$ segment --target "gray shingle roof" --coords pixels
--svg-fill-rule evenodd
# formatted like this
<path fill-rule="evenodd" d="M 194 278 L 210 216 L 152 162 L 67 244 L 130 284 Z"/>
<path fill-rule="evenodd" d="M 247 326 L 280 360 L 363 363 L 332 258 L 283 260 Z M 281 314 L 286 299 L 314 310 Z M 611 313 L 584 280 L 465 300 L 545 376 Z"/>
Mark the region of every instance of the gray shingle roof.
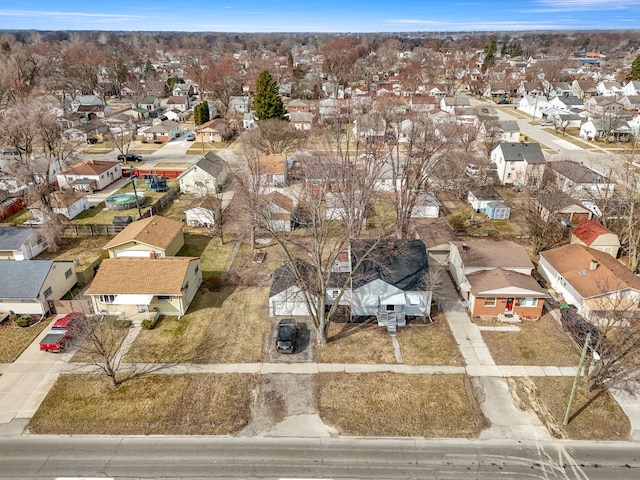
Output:
<path fill-rule="evenodd" d="M 228 167 L 228 163 L 218 155 L 212 152 L 208 152 L 195 164 L 200 168 L 214 177 L 217 177 L 222 171 Z"/>
<path fill-rule="evenodd" d="M 33 231 L 33 228 L 13 227 L 2 227 L 0 230 L 0 250 L 5 251 L 10 251 L 19 250 Z"/>
<path fill-rule="evenodd" d="M 607 177 L 602 175 L 575 161 L 555 161 L 548 164 L 552 169 L 575 183 L 582 184 L 604 183 L 608 183 L 609 181 Z"/>
<path fill-rule="evenodd" d="M 520 128 L 517 121 L 515 120 L 503 120 L 498 122 L 499 127 L 505 132 L 519 132 Z"/>
<path fill-rule="evenodd" d="M 541 149 L 540 144 L 536 143 L 503 143 L 499 146 L 504 154 L 505 161 L 525 161 L 530 164 L 537 164 L 546 162 L 544 155 Z"/>
<path fill-rule="evenodd" d="M 54 260 L 34 260 L 22 261 L 0 260 L 0 298 L 25 299 L 33 299 L 37 297 L 49 272 L 54 264 Z"/>

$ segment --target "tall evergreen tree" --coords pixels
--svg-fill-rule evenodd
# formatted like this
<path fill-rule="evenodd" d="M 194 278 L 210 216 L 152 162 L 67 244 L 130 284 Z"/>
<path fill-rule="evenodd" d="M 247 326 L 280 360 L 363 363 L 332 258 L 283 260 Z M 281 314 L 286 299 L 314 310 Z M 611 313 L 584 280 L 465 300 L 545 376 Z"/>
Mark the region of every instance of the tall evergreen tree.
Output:
<path fill-rule="evenodd" d="M 496 35 L 492 35 L 489 41 L 486 45 L 484 51 L 485 57 L 482 66 L 482 70 L 484 71 L 490 66 L 494 64 L 495 60 L 495 55 L 497 51 L 497 40 Z"/>
<path fill-rule="evenodd" d="M 253 101 L 253 109 L 258 120 L 271 119 L 271 118 L 280 119 L 284 119 L 285 111 L 284 105 L 278 93 L 278 89 L 277 84 L 268 70 L 264 70 L 259 75 L 256 82 L 256 92 Z"/>
<path fill-rule="evenodd" d="M 210 120 L 210 115 L 208 106 L 208 102 L 204 101 L 197 104 L 194 108 L 194 113 L 193 117 L 195 125 L 201 125 L 205 123 Z"/>
<path fill-rule="evenodd" d="M 631 70 L 627 76 L 627 80 L 630 81 L 636 81 L 640 80 L 640 54 L 638 54 L 638 56 L 633 61 L 631 66 Z"/>

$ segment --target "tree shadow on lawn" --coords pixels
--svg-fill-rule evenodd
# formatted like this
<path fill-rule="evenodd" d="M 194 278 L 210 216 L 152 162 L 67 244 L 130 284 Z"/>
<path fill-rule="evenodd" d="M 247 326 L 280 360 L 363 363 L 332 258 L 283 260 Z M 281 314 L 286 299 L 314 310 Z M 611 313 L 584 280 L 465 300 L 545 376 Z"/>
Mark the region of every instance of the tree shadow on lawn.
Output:
<path fill-rule="evenodd" d="M 600 389 L 593 394 L 576 412 L 569 417 L 568 423 L 570 423 L 582 413 L 595 401 L 605 393 L 605 389 Z"/>
<path fill-rule="evenodd" d="M 355 334 L 366 330 L 382 328 L 378 326 L 376 317 L 351 317 L 354 319 L 343 322 L 335 318 L 331 323 L 337 324 L 341 324 L 342 328 L 339 332 L 327 337 L 327 343 L 329 343 L 343 339 Z"/>

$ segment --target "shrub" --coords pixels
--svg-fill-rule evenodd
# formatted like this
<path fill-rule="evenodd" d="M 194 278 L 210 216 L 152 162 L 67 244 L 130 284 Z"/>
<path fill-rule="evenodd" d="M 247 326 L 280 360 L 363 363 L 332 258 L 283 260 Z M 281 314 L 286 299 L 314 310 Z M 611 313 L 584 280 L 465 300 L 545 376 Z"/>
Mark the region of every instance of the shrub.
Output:
<path fill-rule="evenodd" d="M 141 324 L 142 328 L 149 330 L 153 329 L 155 327 L 156 321 L 155 319 L 144 319 Z"/>
<path fill-rule="evenodd" d="M 16 324 L 20 327 L 28 327 L 30 326 L 32 322 L 32 318 L 28 316 L 21 316 L 16 320 Z"/>

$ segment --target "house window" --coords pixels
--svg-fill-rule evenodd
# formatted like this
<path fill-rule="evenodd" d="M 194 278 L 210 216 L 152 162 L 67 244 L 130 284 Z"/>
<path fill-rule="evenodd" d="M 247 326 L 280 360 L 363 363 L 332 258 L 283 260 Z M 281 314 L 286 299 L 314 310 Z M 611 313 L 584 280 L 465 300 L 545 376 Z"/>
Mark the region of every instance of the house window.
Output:
<path fill-rule="evenodd" d="M 521 299 L 520 305 L 526 307 L 533 307 L 537 306 L 538 299 L 534 297 L 526 297 Z"/>
<path fill-rule="evenodd" d="M 395 310 L 395 306 L 393 305 L 386 305 L 386 311 L 393 311 Z"/>
<path fill-rule="evenodd" d="M 171 296 L 167 295 L 159 295 L 156 297 L 158 301 L 169 301 L 171 300 Z"/>
<path fill-rule="evenodd" d="M 337 298 L 339 293 L 339 290 L 332 290 L 331 294 L 333 299 Z"/>
<path fill-rule="evenodd" d="M 52 295 L 52 287 L 48 287 L 43 293 L 45 298 L 47 298 Z"/>
<path fill-rule="evenodd" d="M 187 289 L 188 291 L 189 285 L 189 283 L 187 282 L 184 287 L 185 292 Z"/>
<path fill-rule="evenodd" d="M 72 270 L 70 269 L 68 269 L 65 273 L 65 277 L 66 279 L 70 278 L 72 274 Z"/>
<path fill-rule="evenodd" d="M 196 275 L 199 271 L 199 267 L 200 266 L 196 265 L 195 271 Z"/>
<path fill-rule="evenodd" d="M 99 298 L 100 302 L 106 304 L 113 304 L 115 299 L 115 295 L 100 295 Z"/>
<path fill-rule="evenodd" d="M 495 307 L 496 305 L 496 297 L 488 297 L 484 299 L 484 306 L 487 307 Z"/>

